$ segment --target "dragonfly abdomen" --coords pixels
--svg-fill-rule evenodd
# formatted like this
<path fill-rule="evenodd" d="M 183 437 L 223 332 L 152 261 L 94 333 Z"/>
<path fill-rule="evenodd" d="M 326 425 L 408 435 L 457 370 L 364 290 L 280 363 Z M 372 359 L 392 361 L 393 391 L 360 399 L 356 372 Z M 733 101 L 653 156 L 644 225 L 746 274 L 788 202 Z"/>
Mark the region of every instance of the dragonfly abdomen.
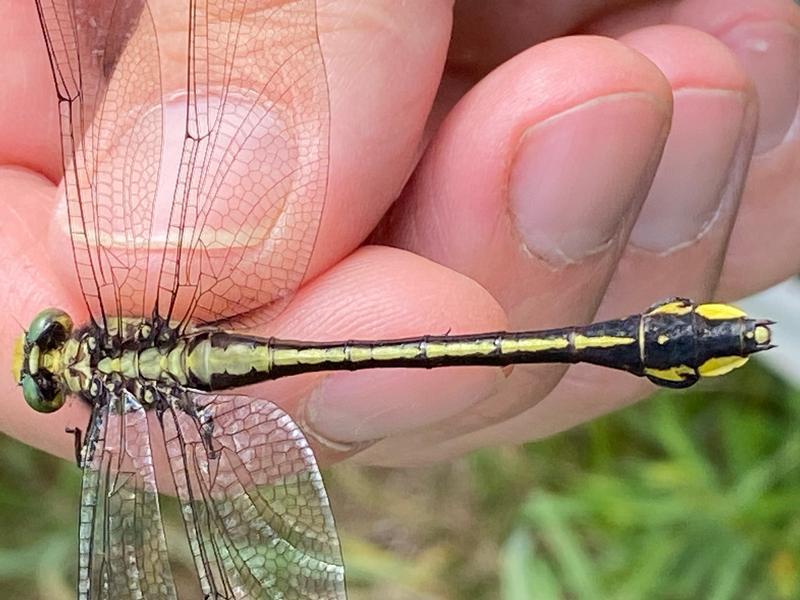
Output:
<path fill-rule="evenodd" d="M 751 319 L 737 309 L 723 304 L 696 305 L 678 298 L 655 306 L 645 313 L 585 326 L 525 332 L 498 332 L 475 335 L 442 335 L 378 341 L 306 342 L 266 339 L 217 331 L 197 335 L 189 345 L 187 362 L 189 386 L 205 390 L 225 389 L 312 371 L 352 370 L 372 368 L 429 368 L 459 366 L 503 366 L 522 363 L 589 363 L 627 371 L 668 387 L 687 387 L 702 377 L 724 374 L 745 363 L 749 354 L 771 347 L 769 322 Z"/>

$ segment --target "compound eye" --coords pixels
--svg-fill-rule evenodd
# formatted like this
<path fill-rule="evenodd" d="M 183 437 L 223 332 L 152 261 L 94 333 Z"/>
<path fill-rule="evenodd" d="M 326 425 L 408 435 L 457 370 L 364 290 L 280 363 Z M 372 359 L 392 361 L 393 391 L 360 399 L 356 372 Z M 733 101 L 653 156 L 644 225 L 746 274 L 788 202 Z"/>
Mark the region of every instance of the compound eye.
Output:
<path fill-rule="evenodd" d="M 31 345 L 35 345 L 46 351 L 56 347 L 65 342 L 72 333 L 73 323 L 68 314 L 59 309 L 51 308 L 44 310 L 37 315 L 32 322 L 26 334 L 26 342 Z"/>
<path fill-rule="evenodd" d="M 46 376 L 38 377 L 39 381 L 29 374 L 23 374 L 20 382 L 23 392 L 23 396 L 28 405 L 38 412 L 47 413 L 53 412 L 61 408 L 64 404 L 65 400 L 65 396 L 61 387 L 57 385 L 51 376 Z"/>

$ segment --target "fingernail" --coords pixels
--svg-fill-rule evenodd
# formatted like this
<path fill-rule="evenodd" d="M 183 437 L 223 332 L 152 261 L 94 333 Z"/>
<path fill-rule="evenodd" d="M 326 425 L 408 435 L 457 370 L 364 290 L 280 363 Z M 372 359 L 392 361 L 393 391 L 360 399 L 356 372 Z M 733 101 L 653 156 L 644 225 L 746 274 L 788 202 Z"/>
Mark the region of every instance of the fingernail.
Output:
<path fill-rule="evenodd" d="M 630 238 L 630 242 L 640 248 L 661 254 L 680 248 L 698 239 L 711 226 L 717 215 L 735 161 L 737 149 L 746 147 L 741 143 L 746 106 L 744 94 L 728 90 L 708 90 L 689 89 L 676 92 L 673 125 L 654 181 Z"/>
<path fill-rule="evenodd" d="M 337 374 L 326 377 L 305 402 L 303 420 L 315 437 L 331 441 L 338 444 L 371 441 L 429 425 L 460 412 L 488 394 L 495 380 L 496 372 L 486 369 L 469 369 L 460 371 L 458 379 L 442 371 L 408 373 L 396 370 L 387 370 L 366 374 Z"/>
<path fill-rule="evenodd" d="M 513 163 L 509 184 L 509 207 L 528 251 L 556 267 L 574 263 L 607 247 L 622 226 L 626 215 L 643 200 L 646 190 L 643 174 L 653 167 L 655 149 L 660 150 L 660 139 L 664 136 L 665 107 L 653 98 L 642 94 L 623 94 L 594 100 L 553 117 L 528 129 L 523 135 Z"/>
<path fill-rule="evenodd" d="M 757 154 L 764 153 L 778 145 L 784 140 L 797 115 L 800 104 L 800 32 L 783 22 L 744 23 L 720 37 L 735 53 L 756 85 L 760 104 L 758 134 L 755 150 Z"/>

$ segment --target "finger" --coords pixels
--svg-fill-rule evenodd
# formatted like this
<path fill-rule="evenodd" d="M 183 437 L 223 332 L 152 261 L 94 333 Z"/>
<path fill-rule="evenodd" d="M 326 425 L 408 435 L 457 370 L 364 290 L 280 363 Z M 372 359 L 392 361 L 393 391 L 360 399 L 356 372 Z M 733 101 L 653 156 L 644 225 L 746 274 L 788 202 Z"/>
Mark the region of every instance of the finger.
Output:
<path fill-rule="evenodd" d="M 646 193 L 661 151 L 671 107 L 670 88 L 650 61 L 614 42 L 597 38 L 570 38 L 543 44 L 511 60 L 482 81 L 454 109 L 427 152 L 406 194 L 384 223 L 384 239 L 472 277 L 496 297 L 507 312 L 513 329 L 541 328 L 589 321 L 597 308 Z M 543 397 L 563 373 L 562 366 L 516 367 L 504 386 L 522 386 L 527 392 L 475 406 L 471 414 L 463 415 L 468 429 L 517 413 Z M 442 426 L 458 431 L 458 419 L 452 419 Z"/>
<path fill-rule="evenodd" d="M 678 295 L 703 300 L 713 296 L 737 210 L 756 129 L 758 104 L 752 86 L 729 50 L 715 39 L 693 30 L 666 26 L 649 28 L 625 36 L 620 40 L 643 53 L 661 69 L 673 85 L 675 99 L 673 125 L 656 178 L 598 314 L 599 320 L 639 312 L 658 299 Z M 522 442 L 550 435 L 633 402 L 654 390 L 652 384 L 628 375 L 587 366 L 576 366 L 541 403 L 508 421 L 443 444 L 443 454 L 459 454 L 478 446 L 512 442 Z"/>
<path fill-rule="evenodd" d="M 321 39 L 331 98 L 331 150 L 330 179 L 321 229 L 309 278 L 343 256 L 368 235 L 403 188 L 419 157 L 425 123 L 438 87 L 449 41 L 452 17 L 451 1 L 429 0 L 399 4 L 391 0 L 365 3 L 355 0 L 327 0 L 319 3 Z"/>
<path fill-rule="evenodd" d="M 583 30 L 613 36 L 651 25 L 674 24 L 692 27 L 713 35 L 728 45 L 738 57 L 757 87 L 761 106 L 758 138 L 739 218 L 733 234 L 719 289 L 720 298 L 737 298 L 765 287 L 797 272 L 800 267 L 800 239 L 794 234 L 800 222 L 796 190 L 800 188 L 800 127 L 800 101 L 800 6 L 787 0 L 682 0 L 672 3 L 652 1 L 618 4 L 608 2 L 558 3 L 557 10 L 549 11 L 534 3 L 515 3 L 513 7 L 492 3 L 461 2 L 456 5 L 454 41 L 450 59 L 459 69 L 446 76 L 439 104 L 449 105 L 466 90 L 476 69 L 489 68 L 515 51 L 541 40 L 543 36 L 556 35 L 579 27 Z M 535 9 L 536 18 L 524 18 Z M 767 231 L 771 242 L 763 243 Z M 779 254 L 773 248 L 783 248 Z"/>
<path fill-rule="evenodd" d="M 326 198 L 324 217 L 306 277 L 310 279 L 343 256 L 362 241 L 398 193 L 417 159 L 422 130 L 437 86 L 447 47 L 451 16 L 448 3 L 443 0 L 412 3 L 400 9 L 388 0 L 366 4 L 347 0 L 331 0 L 320 4 L 318 20 L 331 106 L 329 185 L 316 187 L 317 203 Z M 22 71 L 17 63 L 6 68 L 19 70 L 13 81 L 25 82 L 22 73 L 31 81 L 27 88 L 10 96 L 5 146 L 19 145 L 15 128 L 21 123 L 40 122 L 51 125 L 36 144 L 47 147 L 47 152 L 30 153 L 27 166 L 49 175 L 60 172 L 59 136 L 52 130 L 57 112 L 55 93 L 35 10 L 13 10 L 13 20 L 37 58 Z M 181 14 L 164 10 L 162 2 L 150 2 L 155 26 L 162 33 L 160 53 L 168 130 L 163 159 L 158 163 L 159 139 L 149 139 L 145 150 L 135 157 L 143 163 L 129 172 L 152 173 L 157 165 L 163 173 L 177 170 L 182 137 L 179 129 L 185 120 L 172 109 L 181 103 L 169 99 L 172 93 L 185 87 L 185 21 Z M 121 163 L 130 164 L 130 149 L 120 142 L 122 126 L 97 154 L 109 169 L 116 172 Z M 127 78 L 133 83 L 119 95 L 127 115 L 137 115 L 135 103 L 136 73 L 125 73 L 126 68 L 135 69 L 140 60 L 121 61 L 112 78 Z M 247 167 L 250 172 L 274 172 L 276 156 L 281 156 L 279 147 L 273 153 L 257 153 Z M 60 252 L 62 272 L 71 272 L 70 256 Z M 42 118 L 32 115 L 30 97 L 36 100 Z M 261 127 L 264 137 L 275 136 L 274 128 Z M 66 216 L 61 214 L 59 228 L 65 230 Z M 292 43 L 292 39 L 273 40 L 269 43 Z M 243 81 L 253 72 L 241 69 Z M 16 151 L 8 150 L 5 154 L 12 157 Z M 165 199 L 171 190 L 162 190 Z"/>
<path fill-rule="evenodd" d="M 0 96 L 0 165 L 17 165 L 38 171 L 55 182 L 60 177 L 61 169 L 56 105 L 53 93 L 53 81 L 36 13 L 35 2 L 4 2 L 0 8 L 0 77 L 3 82 L 3 92 Z"/>
<path fill-rule="evenodd" d="M 755 155 L 749 175 L 741 209 L 734 229 L 718 292 L 722 298 L 738 298 L 789 277 L 800 270 L 800 242 L 796 233 L 800 224 L 800 77 L 800 8 L 796 4 L 771 2 L 768 11 L 762 12 L 760 17 L 741 24 L 722 38 L 735 53 L 755 84 L 759 97 L 761 115 Z"/>
<path fill-rule="evenodd" d="M 51 414 L 35 413 L 23 400 L 22 394 L 8 366 L 12 364 L 11 354 L 16 341 L 28 326 L 36 313 L 45 308 L 55 306 L 63 309 L 72 314 L 79 314 L 83 303 L 74 285 L 62 285 L 46 250 L 46 241 L 49 235 L 47 220 L 42 217 L 52 211 L 56 198 L 56 189 L 53 183 L 41 175 L 24 169 L 1 167 L 0 172 L 0 237 L 0 256 L 5 267 L 0 296 L 6 314 L 0 325 L 0 362 L 8 367 L 0 369 L 0 388 L 6 401 L 0 423 L 2 431 L 32 445 L 65 457 L 73 457 L 73 438 L 64 433 L 66 424 L 74 424 L 84 429 L 88 420 L 88 406 L 80 401 L 71 401 L 61 411 Z"/>
<path fill-rule="evenodd" d="M 706 301 L 715 295 L 732 228 L 738 216 L 741 197 L 748 171 L 758 124 L 758 101 L 755 90 L 733 54 L 716 39 L 693 29 L 670 26 L 660 26 L 634 31 L 619 40 L 641 52 L 656 64 L 672 84 L 675 107 L 670 135 L 654 181 L 603 303 L 599 318 L 639 310 L 644 306 L 669 296 L 686 296 Z"/>
<path fill-rule="evenodd" d="M 579 32 L 584 24 L 618 10 L 618 3 L 605 0 L 563 0 L 556 2 L 543 2 L 536 0 L 495 0 L 491 3 L 480 0 L 460 0 L 454 4 L 453 32 L 446 68 L 432 114 L 427 126 L 429 132 L 435 132 L 442 120 L 460 98 L 485 75 L 504 62 L 527 49 L 546 40 Z M 648 2 L 640 0 L 634 3 L 628 2 L 627 6 L 651 5 L 664 7 L 661 12 L 667 11 L 667 4 L 663 2 Z"/>
<path fill-rule="evenodd" d="M 751 166 L 739 215 L 732 235 L 719 289 L 721 298 L 738 298 L 784 279 L 800 270 L 800 239 L 796 234 L 800 221 L 800 204 L 797 191 L 800 187 L 800 48 L 800 6 L 785 0 L 682 0 L 666 15 L 670 22 L 695 28 L 715 36 L 729 47 L 754 83 L 759 96 L 760 114 L 754 159 Z M 633 16 L 622 13 L 616 20 L 600 24 L 605 33 L 623 31 L 653 20 L 648 16 Z"/>

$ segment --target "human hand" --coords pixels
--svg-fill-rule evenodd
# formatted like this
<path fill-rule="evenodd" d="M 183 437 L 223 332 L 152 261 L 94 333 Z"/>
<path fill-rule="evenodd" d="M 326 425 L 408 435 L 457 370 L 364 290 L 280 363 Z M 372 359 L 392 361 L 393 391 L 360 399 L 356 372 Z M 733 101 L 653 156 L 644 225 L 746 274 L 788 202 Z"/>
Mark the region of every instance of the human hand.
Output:
<path fill-rule="evenodd" d="M 424 300 L 450 319 L 434 330 L 525 329 L 580 323 L 638 312 L 653 302 L 672 295 L 730 300 L 757 291 L 798 271 L 796 227 L 800 210 L 800 164 L 797 133 L 800 66 L 799 8 L 791 2 L 640 2 L 615 12 L 610 2 L 514 3 L 455 2 L 455 28 L 447 66 L 428 127 L 432 139 L 410 182 L 372 240 L 409 250 L 475 280 L 497 300 L 507 321 L 487 319 L 496 313 L 459 289 L 452 305 Z M 533 367 L 516 367 L 510 375 L 487 371 L 334 376 L 322 384 L 324 401 L 314 400 L 315 429 L 336 440 L 384 439 L 356 457 L 363 462 L 413 464 L 453 456 L 480 446 L 522 442 L 546 436 L 647 396 L 652 386 L 627 375 L 591 367 Z M 616 38 L 561 37 L 567 32 L 593 33 Z M 457 285 L 441 274 L 441 296 Z M 418 324 L 387 333 L 410 334 Z M 424 298 L 438 297 L 426 288 Z"/>
<path fill-rule="evenodd" d="M 762 288 L 797 271 L 798 169 L 798 7 L 789 1 L 643 2 L 611 15 L 607 2 L 562 2 L 503 10 L 502 3 L 458 2 L 449 65 L 439 81 L 450 38 L 450 8 L 447 2 L 331 1 L 319 2 L 321 38 L 328 74 L 332 108 L 331 169 L 326 209 L 307 284 L 269 333 L 299 339 L 379 338 L 558 326 L 637 312 L 665 296 L 732 299 Z M 320 446 L 327 460 L 340 457 L 338 450 L 370 444 L 355 459 L 380 464 L 413 464 L 445 458 L 482 445 L 522 442 L 554 433 L 647 395 L 650 385 L 625 375 L 588 367 L 517 367 L 509 374 L 490 368 L 437 371 L 341 373 L 264 385 L 263 395 L 283 403 L 316 437 L 337 443 Z M 48 278 L 48 255 L 33 251 L 41 241 L 41 216 L 52 212 L 60 166 L 52 85 L 34 11 L 6 6 L 3 63 L 9 92 L 0 99 L 0 161 L 28 170 L 3 168 L 0 188 L 6 201 L 2 243 L 11 282 L 6 304 L 10 316 L 29 312 L 26 306 L 69 305 L 60 283 Z M 32 414 L 9 383 L 5 431 L 68 456 L 72 449 L 63 424 L 80 422 L 82 407 L 47 417 Z M 10 342 L 20 329 L 12 325 L 3 331 L 0 360 L 8 364 Z M 558 37 L 577 30 L 618 38 Z M 371 244 L 347 254 L 371 233 Z M 753 139 L 756 153 L 747 172 Z M 762 95 L 759 120 L 755 94 Z"/>

